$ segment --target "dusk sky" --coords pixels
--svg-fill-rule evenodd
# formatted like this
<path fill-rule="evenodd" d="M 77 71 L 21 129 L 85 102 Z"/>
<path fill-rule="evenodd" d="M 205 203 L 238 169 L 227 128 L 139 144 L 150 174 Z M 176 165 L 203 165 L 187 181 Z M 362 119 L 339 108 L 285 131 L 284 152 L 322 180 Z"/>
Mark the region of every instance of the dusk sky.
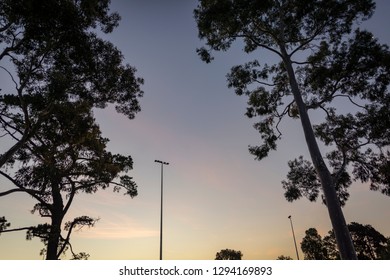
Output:
<path fill-rule="evenodd" d="M 195 50 L 205 44 L 199 40 L 193 12 L 198 2 L 194 0 L 112 0 L 112 11 L 118 11 L 122 18 L 119 27 L 107 37 L 122 51 L 126 62 L 137 68 L 137 75 L 145 79 L 144 96 L 140 101 L 142 110 L 134 120 L 129 120 L 110 107 L 96 111 L 95 115 L 105 137 L 110 139 L 109 148 L 111 152 L 132 155 L 135 167 L 130 173 L 138 185 L 138 196 L 132 199 L 110 189 L 91 195 L 77 195 L 66 221 L 83 214 L 101 218 L 95 227 L 73 233 L 71 240 L 75 252 L 85 251 L 91 255 L 90 259 L 159 259 L 160 195 L 160 166 L 155 159 L 170 162 L 164 169 L 164 224 L 163 259 L 214 259 L 216 252 L 226 248 L 241 250 L 244 259 L 275 259 L 280 255 L 288 255 L 295 259 L 296 255 L 288 216 L 292 215 L 298 247 L 308 228 L 315 227 L 323 237 L 331 228 L 327 208 L 319 201 L 312 203 L 304 199 L 291 203 L 285 200 L 281 183 L 288 171 L 287 161 L 302 155 L 309 159 L 308 152 L 299 120 L 285 120 L 281 127 L 283 137 L 276 151 L 271 152 L 266 160 L 256 161 L 248 151 L 248 146 L 261 144 L 260 136 L 252 126 L 255 120 L 245 117 L 247 98 L 236 96 L 232 89 L 227 88 L 226 75 L 232 66 L 247 62 L 256 56 L 260 62 L 276 60 L 269 52 L 259 51 L 247 56 L 238 43 L 226 53 L 218 53 L 211 64 L 202 63 Z M 371 225 L 385 236 L 390 236 L 390 198 L 369 190 L 369 185 L 354 182 L 350 189 L 350 197 L 344 209 L 346 221 Z M 0 216 L 4 216 L 16 227 L 35 225 L 46 221 L 30 212 L 36 201 L 23 193 L 0 198 Z M 42 259 L 38 252 L 44 247 L 39 239 L 25 241 L 25 232 L 1 234 L 0 239 L 0 259 Z M 390 44 L 389 18 L 390 1 L 378 0 L 375 15 L 361 26 L 377 35 L 381 43 Z M 10 183 L 0 178 L 0 190 L 10 189 Z M 3 70 L 0 74 L 0 80 L 3 84 L 8 78 Z M 304 258 L 299 248 L 300 258 Z"/>

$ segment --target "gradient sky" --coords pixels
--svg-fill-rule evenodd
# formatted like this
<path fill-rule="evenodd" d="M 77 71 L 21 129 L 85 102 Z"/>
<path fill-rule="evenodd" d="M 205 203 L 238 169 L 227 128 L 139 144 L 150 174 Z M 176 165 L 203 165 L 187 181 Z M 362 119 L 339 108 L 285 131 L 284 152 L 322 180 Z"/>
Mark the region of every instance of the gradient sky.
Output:
<path fill-rule="evenodd" d="M 110 138 L 109 148 L 112 152 L 133 155 L 134 169 L 131 173 L 139 187 L 139 195 L 133 199 L 108 190 L 91 195 L 77 196 L 67 219 L 84 214 L 101 218 L 95 227 L 74 233 L 71 240 L 75 251 L 84 251 L 90 254 L 92 259 L 159 259 L 160 167 L 154 160 L 168 161 L 170 165 L 164 167 L 164 259 L 214 259 L 217 251 L 228 248 L 242 251 L 244 259 L 275 259 L 282 254 L 296 258 L 290 223 L 287 217 L 292 215 L 297 242 L 301 242 L 307 228 L 315 227 L 323 237 L 331 228 L 326 208 L 319 202 L 313 204 L 304 199 L 290 204 L 284 198 L 281 183 L 288 170 L 287 161 L 308 153 L 299 120 L 287 120 L 282 125 L 284 140 L 279 142 L 278 150 L 270 153 L 269 157 L 260 162 L 248 153 L 248 145 L 260 144 L 260 136 L 252 127 L 254 121 L 244 116 L 247 98 L 235 96 L 233 90 L 227 88 L 226 75 L 231 67 L 251 60 L 238 45 L 226 53 L 217 54 L 212 64 L 204 64 L 194 50 L 204 44 L 199 41 L 193 13 L 198 1 L 112 0 L 112 10 L 120 13 L 122 17 L 120 25 L 108 38 L 122 51 L 126 61 L 138 69 L 138 75 L 145 79 L 144 96 L 141 101 L 142 111 L 131 121 L 116 113 L 112 108 L 96 111 L 96 116 L 105 137 Z M 386 236 L 390 236 L 390 198 L 369 190 L 367 185 L 354 183 L 350 190 L 350 198 L 344 210 L 347 221 L 371 225 Z M 29 214 L 34 202 L 22 193 L 0 199 L 0 215 L 7 217 L 14 227 L 33 225 L 45 221 L 36 215 Z M 39 252 L 43 245 L 39 240 L 25 241 L 25 232 L 0 235 L 0 259 L 40 259 Z M 372 19 L 362 25 L 379 37 L 382 43 L 390 44 L 389 19 L 390 1 L 377 1 L 377 10 Z M 274 57 L 266 52 L 255 52 L 260 61 L 273 61 Z M 0 190 L 10 188 L 9 183 L 0 178 Z"/>

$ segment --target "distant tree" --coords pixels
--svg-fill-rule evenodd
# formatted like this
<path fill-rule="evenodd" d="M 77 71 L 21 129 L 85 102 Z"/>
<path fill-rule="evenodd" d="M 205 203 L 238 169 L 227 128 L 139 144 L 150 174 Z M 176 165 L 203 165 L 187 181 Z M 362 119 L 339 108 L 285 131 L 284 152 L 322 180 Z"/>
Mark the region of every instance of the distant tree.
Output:
<path fill-rule="evenodd" d="M 238 251 L 231 249 L 224 249 L 216 253 L 215 261 L 216 260 L 241 260 L 243 255 L 241 252 L 242 251 Z"/>
<path fill-rule="evenodd" d="M 325 246 L 321 236 L 320 236 L 315 228 L 311 228 L 307 230 L 306 229 L 305 235 L 306 234 L 301 243 L 301 247 L 302 251 L 304 254 L 304 259 L 309 260 L 324 260 L 328 259 L 328 254 Z"/>
<path fill-rule="evenodd" d="M 371 260 L 380 259 L 383 257 L 383 253 L 388 250 L 387 245 L 387 238 L 386 238 L 374 228 L 370 225 L 363 225 L 359 223 L 353 222 L 348 225 L 348 226 L 352 239 L 354 243 L 358 259 L 363 260 Z M 335 248 L 335 239 L 333 231 L 330 231 L 329 234 L 330 243 L 333 243 Z"/>
<path fill-rule="evenodd" d="M 368 260 L 385 259 L 389 256 L 386 255 L 390 248 L 388 243 L 388 239 L 386 238 L 370 225 L 363 225 L 352 221 L 348 226 L 356 251 L 358 259 L 363 260 Z M 312 228 L 306 231 L 306 235 L 301 244 L 301 248 L 305 255 L 305 259 L 312 260 L 340 259 L 340 256 L 337 247 L 335 237 L 333 231 L 329 231 L 328 235 L 323 238 L 318 234 L 316 229 Z"/>
<path fill-rule="evenodd" d="M 358 259 L 379 259 L 386 248 L 387 244 L 387 239 L 380 233 L 374 228 L 370 225 L 364 225 L 354 222 L 348 225 L 355 246 Z M 332 232 L 332 237 L 334 235 Z"/>
<path fill-rule="evenodd" d="M 289 256 L 279 255 L 281 256 L 278 256 L 276 260 L 294 260 Z"/>
<path fill-rule="evenodd" d="M 386 148 L 390 143 L 390 95 L 388 89 L 390 81 L 390 53 L 386 45 L 381 45 L 370 32 L 355 28 L 360 21 L 370 18 L 376 5 L 370 0 L 321 0 L 311 1 L 293 0 L 271 1 L 237 0 L 201 0 L 194 12 L 198 27 L 200 39 L 206 40 L 206 46 L 196 50 L 203 60 L 209 62 L 213 59 L 211 51 L 227 51 L 235 41 L 242 39 L 245 53 L 252 53 L 261 49 L 268 51 L 280 60 L 272 65 L 262 64 L 257 60 L 233 67 L 227 76 L 228 86 L 234 88 L 237 95 L 247 95 L 249 100 L 246 115 L 251 118 L 260 117 L 254 128 L 259 131 L 263 142 L 260 146 L 251 146 L 249 150 L 259 160 L 266 158 L 271 150 L 276 150 L 278 141 L 283 136 L 279 126 L 286 117 L 300 120 L 312 161 L 301 158 L 289 162 L 290 169 L 286 181 L 282 181 L 286 199 L 291 202 L 304 196 L 314 202 L 321 193 L 328 210 L 342 259 L 357 259 L 341 207 L 348 198 L 348 188 L 352 182 L 351 176 L 347 171 L 347 167 L 351 167 L 353 177 L 364 182 L 371 182 L 371 190 L 380 190 L 383 194 L 390 195 L 390 152 Z M 313 127 L 309 115 L 309 110 L 318 110 L 324 113 L 325 121 Z M 333 149 L 324 156 L 319 148 L 318 140 Z M 340 106 L 339 100 L 349 102 L 348 106 Z"/>

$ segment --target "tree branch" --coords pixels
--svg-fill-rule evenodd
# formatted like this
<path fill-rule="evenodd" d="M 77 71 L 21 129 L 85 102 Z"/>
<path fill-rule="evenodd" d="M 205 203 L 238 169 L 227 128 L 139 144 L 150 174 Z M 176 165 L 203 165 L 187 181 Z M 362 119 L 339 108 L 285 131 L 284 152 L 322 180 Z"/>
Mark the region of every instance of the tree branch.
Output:
<path fill-rule="evenodd" d="M 21 189 L 10 189 L 12 190 L 3 191 L 5 192 L 0 192 L 0 197 L 8 195 L 12 193 L 21 192 L 26 192 L 25 190 Z"/>
<path fill-rule="evenodd" d="M 303 42 L 295 49 L 289 54 L 288 55 L 290 59 L 291 59 L 294 54 L 303 48 L 312 41 L 320 34 L 322 33 L 324 28 L 327 26 L 330 21 L 331 20 L 327 20 L 322 26 L 318 27 L 316 31 L 310 36 L 305 39 L 303 39 Z"/>
<path fill-rule="evenodd" d="M 280 57 L 282 58 L 282 54 L 278 51 L 277 50 L 270 47 L 269 46 L 258 42 L 254 37 L 249 34 L 243 34 L 241 35 L 237 35 L 234 37 L 239 38 L 246 38 L 248 39 L 258 46 L 258 47 L 267 49 L 268 50 L 276 54 Z"/>
<path fill-rule="evenodd" d="M 15 180 L 10 176 L 4 172 L 0 170 L 0 174 L 2 175 L 13 183 L 19 189 L 13 189 L 0 193 L 0 197 L 13 193 L 18 192 L 22 192 L 26 193 L 30 195 L 34 198 L 39 202 L 49 208 L 50 208 L 50 205 L 42 199 L 39 195 L 41 192 L 36 190 L 28 189 L 27 189 L 18 182 Z"/>
<path fill-rule="evenodd" d="M 20 184 L 16 180 L 6 173 L 4 171 L 0 170 L 0 175 L 4 176 L 6 178 L 10 181 L 17 187 L 22 191 L 23 191 L 27 190 Z M 2 196 L 1 194 L 0 196 Z"/>
<path fill-rule="evenodd" d="M 308 62 L 300 62 L 292 60 L 291 61 L 292 64 L 301 65 L 306 65 L 311 63 Z"/>
<path fill-rule="evenodd" d="M 253 80 L 253 81 L 258 83 L 259 84 L 271 87 L 273 87 L 277 84 L 273 84 L 260 81 L 256 79 Z"/>
<path fill-rule="evenodd" d="M 34 228 L 33 226 L 29 226 L 31 227 L 26 227 L 11 229 L 1 230 L 0 233 L 15 232 L 17 231 L 30 230 Z"/>

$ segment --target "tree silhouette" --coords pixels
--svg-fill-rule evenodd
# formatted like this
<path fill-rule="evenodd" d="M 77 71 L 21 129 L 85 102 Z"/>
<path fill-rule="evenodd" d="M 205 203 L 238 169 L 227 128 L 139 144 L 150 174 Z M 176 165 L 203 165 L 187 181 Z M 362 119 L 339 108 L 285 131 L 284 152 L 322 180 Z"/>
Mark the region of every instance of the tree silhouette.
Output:
<path fill-rule="evenodd" d="M 390 260 L 390 237 L 387 237 L 387 239 L 385 247 L 383 251 L 381 252 L 380 259 L 385 260 Z"/>
<path fill-rule="evenodd" d="M 388 238 L 386 238 L 374 228 L 370 225 L 363 225 L 352 221 L 348 226 L 356 251 L 358 259 L 363 260 L 389 259 L 388 253 L 390 249 L 389 247 Z M 311 228 L 306 231 L 306 234 L 301 243 L 301 248 L 307 260 L 315 260 L 338 259 L 340 258 L 336 243 L 335 237 L 333 231 L 329 231 L 328 235 L 322 239 L 315 228 Z"/>
<path fill-rule="evenodd" d="M 107 139 L 102 137 L 99 128 L 92 117 L 90 108 L 83 103 L 68 103 L 64 105 L 61 101 L 51 119 L 47 120 L 31 139 L 23 147 L 14 154 L 14 160 L 22 167 L 11 172 L 0 171 L 2 175 L 14 184 L 15 188 L 2 192 L 0 196 L 23 191 L 33 197 L 37 202 L 31 213 L 37 212 L 41 217 L 50 219 L 50 223 L 14 229 L 3 230 L 3 232 L 9 232 L 21 230 L 27 230 L 27 240 L 38 236 L 46 246 L 43 252 L 47 259 L 58 259 L 69 247 L 75 258 L 79 258 L 79 254 L 74 253 L 69 240 L 73 229 L 86 226 L 94 226 L 96 219 L 86 216 L 76 217 L 69 221 L 65 222 L 65 216 L 79 193 L 87 193 L 92 194 L 99 190 L 112 186 L 115 191 L 125 190 L 125 194 L 133 197 L 137 195 L 137 187 L 130 177 L 124 174 L 132 168 L 132 159 L 128 156 L 110 154 L 106 149 Z M 66 235 L 62 235 L 62 226 L 65 231 Z"/>
<path fill-rule="evenodd" d="M 242 251 L 238 251 L 231 249 L 224 249 L 216 253 L 215 261 L 216 260 L 241 260 L 243 255 L 241 252 Z"/>
<path fill-rule="evenodd" d="M 353 177 L 364 182 L 371 182 L 371 190 L 379 190 L 385 195 L 390 195 L 390 153 L 386 148 L 390 143 L 390 95 L 388 89 L 390 78 L 390 54 L 387 46 L 380 44 L 370 32 L 355 28 L 357 23 L 370 17 L 373 13 L 375 5 L 371 0 L 315 1 L 289 0 L 277 1 L 229 0 L 201 0 L 194 12 L 198 27 L 200 39 L 206 40 L 206 46 L 197 50 L 203 61 L 212 62 L 212 51 L 227 51 L 236 40 L 242 40 L 245 53 L 253 53 L 258 50 L 265 50 L 276 56 L 280 61 L 272 65 L 262 64 L 257 60 L 233 67 L 227 77 L 229 87 L 234 88 L 236 94 L 248 96 L 247 117 L 261 119 L 253 127 L 260 132 L 263 143 L 259 146 L 251 146 L 249 150 L 259 160 L 266 158 L 271 150 L 276 150 L 278 140 L 282 138 L 280 124 L 287 117 L 300 120 L 311 160 L 300 158 L 289 162 L 290 170 L 286 180 L 282 182 L 286 199 L 291 202 L 304 196 L 314 202 L 321 192 L 327 207 L 342 259 L 357 259 L 341 207 L 348 198 L 348 188 L 353 181 L 347 170 L 351 167 Z M 313 126 L 309 117 L 309 110 L 321 111 L 325 117 L 325 121 Z M 333 150 L 324 156 L 319 147 L 318 140 Z M 338 104 L 340 100 L 347 101 L 352 108 L 350 113 Z"/>
<path fill-rule="evenodd" d="M 301 243 L 301 247 L 302 251 L 304 254 L 304 259 L 309 260 L 324 260 L 328 259 L 328 252 L 326 247 L 325 246 L 321 236 L 320 236 L 315 228 L 311 228 L 307 230 L 306 229 L 305 235 L 306 234 Z"/>
<path fill-rule="evenodd" d="M 281 255 L 277 257 L 277 260 L 294 260 L 289 256 L 287 256 Z"/>
<path fill-rule="evenodd" d="M 125 194 L 134 197 L 137 193 L 136 185 L 126 173 L 132 168 L 133 163 L 130 156 L 112 154 L 106 149 L 107 139 L 102 137 L 100 130 L 93 117 L 93 108 L 103 108 L 108 104 L 114 104 L 117 111 L 132 119 L 140 109 L 138 100 L 143 93 L 140 87 L 144 80 L 135 76 L 136 69 L 123 63 L 123 55 L 113 44 L 98 37 L 96 28 L 100 27 L 102 32 L 109 33 L 117 26 L 120 18 L 118 14 L 109 12 L 109 0 L 93 1 L 60 1 L 52 0 L 44 1 L 28 0 L 16 1 L 0 0 L 0 41 L 4 47 L 0 52 L 0 59 L 9 61 L 15 69 L 0 67 L 14 86 L 14 91 L 8 89 L 0 94 L 0 127 L 2 137 L 13 144 L 0 155 L 0 174 L 12 183 L 14 187 L 0 192 L 0 198 L 21 192 L 28 194 L 38 202 L 32 211 L 38 213 L 44 218 L 49 218 L 50 223 L 16 228 L 10 228 L 10 224 L 4 216 L 0 221 L 1 233 L 27 230 L 27 239 L 38 236 L 46 245 L 43 251 L 47 259 L 57 259 L 69 248 L 76 259 L 89 257 L 86 253 L 74 254 L 70 241 L 71 232 L 76 228 L 94 225 L 97 219 L 85 216 L 76 217 L 66 222 L 65 217 L 77 194 L 83 192 L 92 194 L 98 190 L 113 186 L 114 191 L 125 190 Z"/>
<path fill-rule="evenodd" d="M 90 103 L 93 107 L 104 108 L 108 103 L 115 104 L 117 110 L 132 119 L 140 109 L 137 98 L 143 95 L 139 87 L 143 80 L 135 76 L 135 68 L 128 65 L 122 65 L 123 56 L 118 49 L 109 42 L 103 40 L 97 36 L 97 26 L 103 33 L 109 33 L 117 26 L 120 18 L 118 14 L 109 12 L 110 0 L 90 1 L 86 0 L 78 1 L 65 1 L 49 0 L 45 1 L 27 0 L 14 1 L 0 0 L 0 61 L 9 62 L 9 67 L 0 66 L 2 72 L 10 78 L 10 83 L 16 90 L 2 90 L 0 97 L 0 128 L 2 137 L 14 145 L 0 152 L 0 167 L 12 159 L 13 154 L 26 143 L 39 127 L 43 123 L 48 119 L 53 111 L 52 103 L 58 99 L 81 99 Z"/>

